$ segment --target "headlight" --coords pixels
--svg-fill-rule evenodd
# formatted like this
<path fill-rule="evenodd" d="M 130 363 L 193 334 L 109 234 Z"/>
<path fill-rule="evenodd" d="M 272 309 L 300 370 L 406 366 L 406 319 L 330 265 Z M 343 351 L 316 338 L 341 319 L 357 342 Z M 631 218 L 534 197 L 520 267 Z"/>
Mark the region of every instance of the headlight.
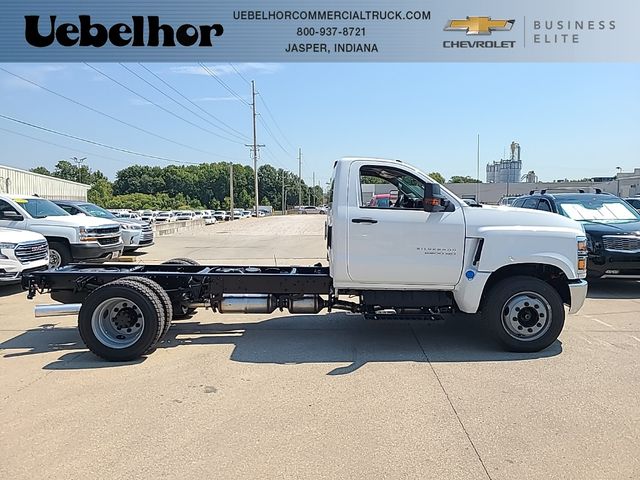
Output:
<path fill-rule="evenodd" d="M 0 243 L 0 250 L 5 249 L 11 249 L 11 250 L 15 249 L 16 245 L 17 244 L 11 243 Z"/>
<path fill-rule="evenodd" d="M 121 224 L 121 229 L 126 230 L 141 230 L 142 228 L 141 226 L 132 224 Z"/>
<path fill-rule="evenodd" d="M 587 254 L 588 252 L 589 247 L 588 243 L 590 243 L 588 239 L 584 237 L 577 237 L 577 244 L 578 254 Z"/>
<path fill-rule="evenodd" d="M 577 268 L 579 276 L 580 277 L 586 276 L 587 265 L 588 251 L 588 237 L 577 237 Z"/>

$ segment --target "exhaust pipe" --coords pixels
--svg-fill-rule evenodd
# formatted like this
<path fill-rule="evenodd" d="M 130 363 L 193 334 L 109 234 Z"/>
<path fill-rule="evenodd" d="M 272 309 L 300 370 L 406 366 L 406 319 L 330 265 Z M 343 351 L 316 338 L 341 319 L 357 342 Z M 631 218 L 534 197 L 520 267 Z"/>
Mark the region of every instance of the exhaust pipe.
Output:
<path fill-rule="evenodd" d="M 79 312 L 82 304 L 78 303 L 72 304 L 58 304 L 40 305 L 36 305 L 34 310 L 36 318 L 45 317 L 59 316 L 72 315 L 77 315 Z"/>

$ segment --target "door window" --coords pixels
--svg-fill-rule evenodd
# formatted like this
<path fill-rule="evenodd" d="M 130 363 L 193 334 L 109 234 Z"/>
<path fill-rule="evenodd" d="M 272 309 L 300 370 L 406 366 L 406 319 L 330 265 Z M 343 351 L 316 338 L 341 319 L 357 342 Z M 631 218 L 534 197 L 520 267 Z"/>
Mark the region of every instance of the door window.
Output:
<path fill-rule="evenodd" d="M 538 201 L 538 199 L 536 198 L 527 198 L 524 202 L 522 208 L 535 209 L 536 209 Z"/>
<path fill-rule="evenodd" d="M 63 210 L 72 215 L 73 215 L 76 213 L 75 208 L 69 205 L 59 205 Z"/>
<path fill-rule="evenodd" d="M 0 200 L 0 220 L 13 221 L 17 220 L 21 215 L 16 209 L 4 200 Z"/>
<path fill-rule="evenodd" d="M 540 210 L 551 212 L 551 207 L 548 201 L 544 199 L 541 199 L 537 208 Z"/>
<path fill-rule="evenodd" d="M 360 204 L 361 208 L 408 209 L 418 209 L 423 210 L 423 202 L 425 187 L 425 183 L 413 175 L 401 170 L 384 166 L 363 166 L 360 170 L 360 179 L 361 193 Z"/>

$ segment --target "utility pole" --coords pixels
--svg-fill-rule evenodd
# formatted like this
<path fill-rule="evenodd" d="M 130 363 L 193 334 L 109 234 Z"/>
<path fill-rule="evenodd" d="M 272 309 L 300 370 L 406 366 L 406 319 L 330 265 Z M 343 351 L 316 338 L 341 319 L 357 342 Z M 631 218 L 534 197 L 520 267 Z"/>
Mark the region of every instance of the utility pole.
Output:
<path fill-rule="evenodd" d="M 258 217 L 259 196 L 258 187 L 258 172 L 257 168 L 258 148 L 257 140 L 256 123 L 256 102 L 255 83 L 252 79 L 251 83 L 252 93 L 252 109 L 253 131 L 253 146 L 252 144 L 253 152 L 254 174 L 255 205 L 255 213 L 257 219 Z"/>
<path fill-rule="evenodd" d="M 315 172 L 312 172 L 312 187 L 313 201 L 313 205 L 315 206 L 317 204 L 315 192 Z"/>
<path fill-rule="evenodd" d="M 476 180 L 476 199 L 475 197 L 476 202 L 479 202 L 479 185 L 480 179 L 479 181 L 480 163 L 480 136 L 478 133 L 477 138 L 477 162 L 476 169 L 477 173 Z"/>
<path fill-rule="evenodd" d="M 234 195 L 233 174 L 233 163 L 231 163 L 230 166 L 230 221 L 234 221 Z"/>
<path fill-rule="evenodd" d="M 299 170 L 298 181 L 298 207 L 302 206 L 302 184 L 301 171 L 302 159 L 301 148 L 299 148 L 298 155 Z"/>
<path fill-rule="evenodd" d="M 281 196 L 282 210 L 282 214 L 285 215 L 286 213 L 286 207 L 285 186 L 285 170 L 283 167 L 282 172 L 282 192 Z"/>

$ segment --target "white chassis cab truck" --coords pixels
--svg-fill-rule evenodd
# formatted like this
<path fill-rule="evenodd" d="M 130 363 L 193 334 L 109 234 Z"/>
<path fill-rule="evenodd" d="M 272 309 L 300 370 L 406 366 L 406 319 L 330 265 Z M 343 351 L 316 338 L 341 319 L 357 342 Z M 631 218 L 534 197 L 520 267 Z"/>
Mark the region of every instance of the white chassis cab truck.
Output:
<path fill-rule="evenodd" d="M 425 174 L 401 161 L 367 158 L 344 158 L 335 163 L 329 196 L 331 200 L 325 227 L 329 266 L 236 266 L 200 265 L 190 259 L 172 259 L 161 265 L 75 265 L 48 272 L 34 272 L 22 280 L 32 299 L 39 292 L 50 292 L 53 299 L 63 304 L 36 306 L 36 316 L 78 314 L 78 324 L 81 336 L 89 349 L 100 357 L 114 361 L 132 360 L 152 351 L 166 333 L 173 318 L 191 313 L 200 306 L 222 313 L 270 313 L 277 309 L 308 314 L 337 308 L 363 314 L 368 319 L 429 320 L 453 313 L 481 314 L 497 341 L 508 350 L 531 353 L 548 347 L 557 339 L 564 325 L 566 311 L 576 313 L 583 304 L 587 293 L 586 272 L 587 245 L 582 225 L 572 220 L 545 212 L 503 207 L 471 207 Z M 387 207 L 369 206 L 372 184 L 377 194 L 384 190 L 394 199 Z"/>

